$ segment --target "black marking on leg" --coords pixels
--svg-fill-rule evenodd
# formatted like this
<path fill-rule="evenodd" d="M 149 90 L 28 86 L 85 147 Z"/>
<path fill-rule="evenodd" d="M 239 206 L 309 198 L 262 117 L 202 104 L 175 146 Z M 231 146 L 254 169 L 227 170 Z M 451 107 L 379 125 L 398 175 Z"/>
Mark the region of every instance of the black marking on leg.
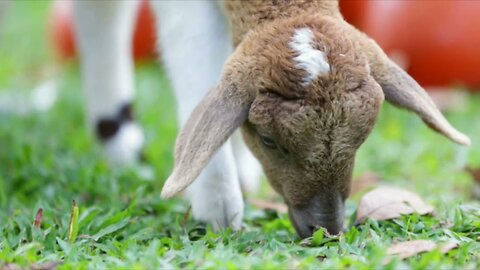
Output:
<path fill-rule="evenodd" d="M 120 128 L 121 123 L 117 120 L 113 119 L 100 119 L 97 125 L 97 134 L 101 141 L 104 142 L 109 139 L 113 137 L 118 131 Z"/>
<path fill-rule="evenodd" d="M 115 136 L 115 135 L 120 129 L 123 124 L 133 121 L 133 116 L 131 103 L 128 103 L 120 107 L 120 109 L 114 117 L 110 118 L 104 118 L 100 119 L 97 123 L 96 130 L 97 135 L 102 142 L 104 142 L 110 139 Z"/>

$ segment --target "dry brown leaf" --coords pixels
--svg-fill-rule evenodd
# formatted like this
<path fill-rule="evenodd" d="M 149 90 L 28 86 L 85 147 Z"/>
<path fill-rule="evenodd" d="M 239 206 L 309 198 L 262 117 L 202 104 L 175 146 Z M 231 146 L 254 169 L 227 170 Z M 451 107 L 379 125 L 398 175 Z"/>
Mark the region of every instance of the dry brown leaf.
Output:
<path fill-rule="evenodd" d="M 274 202 L 270 201 L 260 200 L 250 200 L 250 203 L 258 208 L 266 210 L 273 210 L 279 213 L 286 213 L 288 212 L 288 208 L 285 204 L 281 203 Z"/>
<path fill-rule="evenodd" d="M 35 270 L 53 270 L 57 269 L 57 266 L 61 263 L 52 261 L 53 262 L 48 262 L 40 264 L 32 264 L 30 267 L 30 269 Z"/>
<path fill-rule="evenodd" d="M 20 267 L 19 265 L 12 263 L 8 263 L 4 265 L 0 265 L 0 270 L 20 270 L 24 269 L 41 270 L 54 270 L 58 268 L 56 267 L 62 263 L 53 261 L 51 262 L 41 263 L 39 264 L 35 263 L 31 265 L 27 268 Z"/>
<path fill-rule="evenodd" d="M 19 265 L 12 263 L 6 263 L 8 264 L 0 265 L 0 270 L 22 270 L 22 269 Z"/>
<path fill-rule="evenodd" d="M 430 240 L 411 240 L 413 241 L 400 242 L 393 245 L 388 248 L 387 253 L 388 255 L 398 257 L 402 259 L 408 258 L 424 252 L 428 252 L 433 250 L 438 247 L 441 253 L 446 253 L 452 249 L 458 247 L 458 244 L 453 242 L 449 242 L 437 245 L 436 243 Z M 391 260 L 388 259 L 387 262 Z"/>
<path fill-rule="evenodd" d="M 433 207 L 427 204 L 416 194 L 406 190 L 392 187 L 380 187 L 369 192 L 362 197 L 357 211 L 356 222 L 358 224 L 364 221 L 368 217 L 377 220 L 386 220 L 400 217 L 403 214 L 411 214 L 416 212 L 422 215 L 430 213 L 433 211 Z"/>
<path fill-rule="evenodd" d="M 435 242 L 428 240 L 411 240 L 413 241 L 400 242 L 393 245 L 388 248 L 387 253 L 389 255 L 393 255 L 397 256 L 402 259 L 408 258 L 418 254 L 424 252 L 432 251 L 436 246 Z"/>
<path fill-rule="evenodd" d="M 457 248 L 459 245 L 458 243 L 452 242 L 448 242 L 446 243 L 441 244 L 440 243 L 439 248 L 442 253 L 446 253 L 453 249 Z"/>
<path fill-rule="evenodd" d="M 39 229 L 40 229 L 43 217 L 43 209 L 41 208 L 40 207 L 37 211 L 34 222 L 34 227 L 38 228 Z"/>
<path fill-rule="evenodd" d="M 352 195 L 365 191 L 370 188 L 378 184 L 380 180 L 379 176 L 373 172 L 366 172 L 361 175 L 353 181 L 352 180 L 352 185 L 350 193 Z"/>

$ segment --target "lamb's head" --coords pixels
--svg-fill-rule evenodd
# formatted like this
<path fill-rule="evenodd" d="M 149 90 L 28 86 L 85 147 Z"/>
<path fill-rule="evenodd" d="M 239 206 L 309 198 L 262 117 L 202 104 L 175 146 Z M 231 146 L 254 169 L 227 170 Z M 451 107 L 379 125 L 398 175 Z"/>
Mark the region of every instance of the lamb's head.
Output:
<path fill-rule="evenodd" d="M 241 126 L 246 143 L 262 164 L 266 175 L 274 189 L 283 196 L 288 206 L 291 219 L 300 237 L 309 237 L 316 227 L 324 227 L 331 233 L 337 233 L 342 229 L 344 216 L 344 202 L 349 193 L 352 172 L 356 151 L 370 133 L 385 95 L 387 100 L 418 113 L 431 127 L 457 142 L 467 143 L 468 139 L 449 125 L 424 92 L 408 75 L 386 58 L 376 44 L 342 22 L 318 20 L 303 20 L 299 23 L 286 21 L 249 34 L 237 48 L 225 67 L 222 79 L 218 87 L 211 91 L 196 109 L 182 131 L 177 142 L 175 168 L 162 193 L 166 198 L 186 188 L 197 176 L 217 149 L 225 142 L 235 129 Z"/>
<path fill-rule="evenodd" d="M 242 131 L 247 144 L 262 164 L 266 175 L 274 189 L 283 196 L 289 208 L 289 213 L 297 231 L 303 237 L 309 236 L 315 227 L 322 226 L 332 233 L 338 233 L 342 227 L 344 215 L 344 202 L 349 193 L 352 172 L 356 150 L 366 138 L 373 126 L 384 96 L 381 88 L 371 75 L 366 56 L 361 50 L 356 50 L 353 42 L 330 28 L 314 25 L 294 25 L 290 28 L 280 27 L 266 33 L 255 33 L 260 36 L 246 37 L 256 40 L 242 49 L 250 51 L 239 59 L 247 73 L 242 73 L 239 82 L 240 88 L 253 90 L 255 95 Z"/>

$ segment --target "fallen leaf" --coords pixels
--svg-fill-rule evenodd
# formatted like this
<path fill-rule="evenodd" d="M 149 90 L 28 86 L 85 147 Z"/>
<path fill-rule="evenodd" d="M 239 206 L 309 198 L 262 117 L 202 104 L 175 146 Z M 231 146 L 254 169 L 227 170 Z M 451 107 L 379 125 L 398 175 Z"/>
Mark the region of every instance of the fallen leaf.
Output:
<path fill-rule="evenodd" d="M 441 253 L 446 253 L 452 249 L 458 247 L 458 243 L 450 242 L 440 244 L 436 244 L 436 243 L 430 240 L 413 240 L 411 241 L 400 242 L 388 247 L 387 254 L 393 257 L 398 257 L 402 259 L 408 258 L 424 252 L 428 252 L 433 250 L 437 248 L 439 249 Z M 386 262 L 387 263 L 392 259 L 388 258 Z"/>
<path fill-rule="evenodd" d="M 39 264 L 35 263 L 29 266 L 31 267 L 27 268 L 23 268 L 16 264 L 10 263 L 8 263 L 4 265 L 0 265 L 0 270 L 20 270 L 24 269 L 39 270 L 54 270 L 58 268 L 56 267 L 62 263 L 60 262 L 56 262 L 52 261 L 54 262 L 48 262 Z"/>
<path fill-rule="evenodd" d="M 54 270 L 58 268 L 56 267 L 62 263 L 58 262 L 52 261 L 53 262 L 49 262 L 38 264 L 32 264 L 30 267 L 30 269 L 35 270 Z"/>
<path fill-rule="evenodd" d="M 439 244 L 439 248 L 442 253 L 446 253 L 453 249 L 457 248 L 459 246 L 458 243 L 452 242 L 446 242 L 448 243 L 444 243 L 440 245 Z"/>
<path fill-rule="evenodd" d="M 3 265 L 0 265 L 0 270 L 20 270 L 24 269 L 41 270 L 54 270 L 58 268 L 56 267 L 62 264 L 62 262 L 47 262 L 45 263 L 35 263 L 30 265 L 30 267 L 26 268 L 25 267 L 21 267 L 17 264 L 12 263 L 8 263 Z"/>
<path fill-rule="evenodd" d="M 258 208 L 266 210 L 273 210 L 279 213 L 286 213 L 288 212 L 288 208 L 285 204 L 281 203 L 274 202 L 270 201 L 260 200 L 251 200 L 250 203 Z"/>
<path fill-rule="evenodd" d="M 369 192 L 362 197 L 357 211 L 356 224 L 363 222 L 368 217 L 377 220 L 386 220 L 400 217 L 403 214 L 410 214 L 416 212 L 421 215 L 427 214 L 433 212 L 433 207 L 427 204 L 416 194 L 406 190 L 392 187 L 380 187 Z"/>
<path fill-rule="evenodd" d="M 400 242 L 393 245 L 388 248 L 387 253 L 389 255 L 393 255 L 397 256 L 402 259 L 408 258 L 423 252 L 427 252 L 433 250 L 436 246 L 435 242 L 428 240 L 411 240 L 413 241 Z"/>
<path fill-rule="evenodd" d="M 22 270 L 22 269 L 19 265 L 11 263 L 6 263 L 8 264 L 2 265 L 0 266 L 0 270 Z"/>
<path fill-rule="evenodd" d="M 43 209 L 41 208 L 40 207 L 37 211 L 34 222 L 34 227 L 38 229 L 40 229 L 43 217 Z"/>
<path fill-rule="evenodd" d="M 350 193 L 352 195 L 362 192 L 378 184 L 380 180 L 379 176 L 373 172 L 366 172 L 361 175 L 352 181 L 352 185 Z"/>

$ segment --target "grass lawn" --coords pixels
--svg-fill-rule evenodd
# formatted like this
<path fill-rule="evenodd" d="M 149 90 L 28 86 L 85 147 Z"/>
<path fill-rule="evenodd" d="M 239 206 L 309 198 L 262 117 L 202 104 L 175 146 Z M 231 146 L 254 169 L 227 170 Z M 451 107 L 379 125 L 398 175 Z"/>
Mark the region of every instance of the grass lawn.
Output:
<path fill-rule="evenodd" d="M 143 177 L 140 168 L 121 169 L 110 167 L 103 158 L 101 150 L 86 128 L 78 65 L 74 62 L 63 65 L 61 72 L 49 72 L 56 65 L 46 40 L 45 27 L 49 2 L 12 2 L 9 11 L 0 23 L 0 95 L 7 93 L 25 93 L 51 76 L 57 78 L 60 87 L 58 100 L 49 111 L 21 116 L 0 111 L 0 270 L 9 262 L 28 268 L 34 263 L 59 262 L 58 269 L 99 269 L 110 268 L 133 269 L 182 268 L 235 269 L 350 268 L 370 269 L 375 268 L 409 268 L 478 269 L 480 265 L 480 203 L 471 198 L 473 182 L 469 174 L 464 171 L 465 166 L 480 167 L 480 96 L 471 94 L 466 105 L 454 111 L 446 112 L 447 117 L 453 124 L 472 138 L 472 148 L 458 146 L 431 131 L 415 116 L 385 104 L 375 130 L 357 154 L 355 178 L 371 170 L 381 177 L 381 183 L 400 187 L 416 192 L 427 202 L 435 207 L 435 214 L 426 216 L 409 215 L 390 221 L 369 221 L 353 228 L 350 221 L 355 214 L 361 194 L 356 194 L 348 200 L 346 220 L 350 230 L 337 237 L 329 238 L 318 232 L 309 242 L 298 239 L 287 215 L 257 208 L 247 204 L 243 230 L 214 232 L 209 227 L 194 221 L 187 214 L 189 205 L 180 199 L 164 201 L 159 196 L 163 181 L 171 171 L 173 144 L 177 130 L 173 97 L 163 69 L 154 63 L 139 63 L 136 80 L 137 89 L 136 112 L 145 129 L 148 143 L 147 154 L 155 175 L 153 179 Z M 444 255 L 438 249 L 405 259 L 387 260 L 387 248 L 395 242 L 427 238 L 436 242 L 454 241 L 460 245 Z M 73 199 L 79 207 L 78 235 L 73 243 L 68 241 L 70 211 Z M 272 193 L 265 182 L 260 195 L 250 197 L 272 200 Z M 43 219 L 40 228 L 32 226 L 38 208 L 43 208 Z"/>

